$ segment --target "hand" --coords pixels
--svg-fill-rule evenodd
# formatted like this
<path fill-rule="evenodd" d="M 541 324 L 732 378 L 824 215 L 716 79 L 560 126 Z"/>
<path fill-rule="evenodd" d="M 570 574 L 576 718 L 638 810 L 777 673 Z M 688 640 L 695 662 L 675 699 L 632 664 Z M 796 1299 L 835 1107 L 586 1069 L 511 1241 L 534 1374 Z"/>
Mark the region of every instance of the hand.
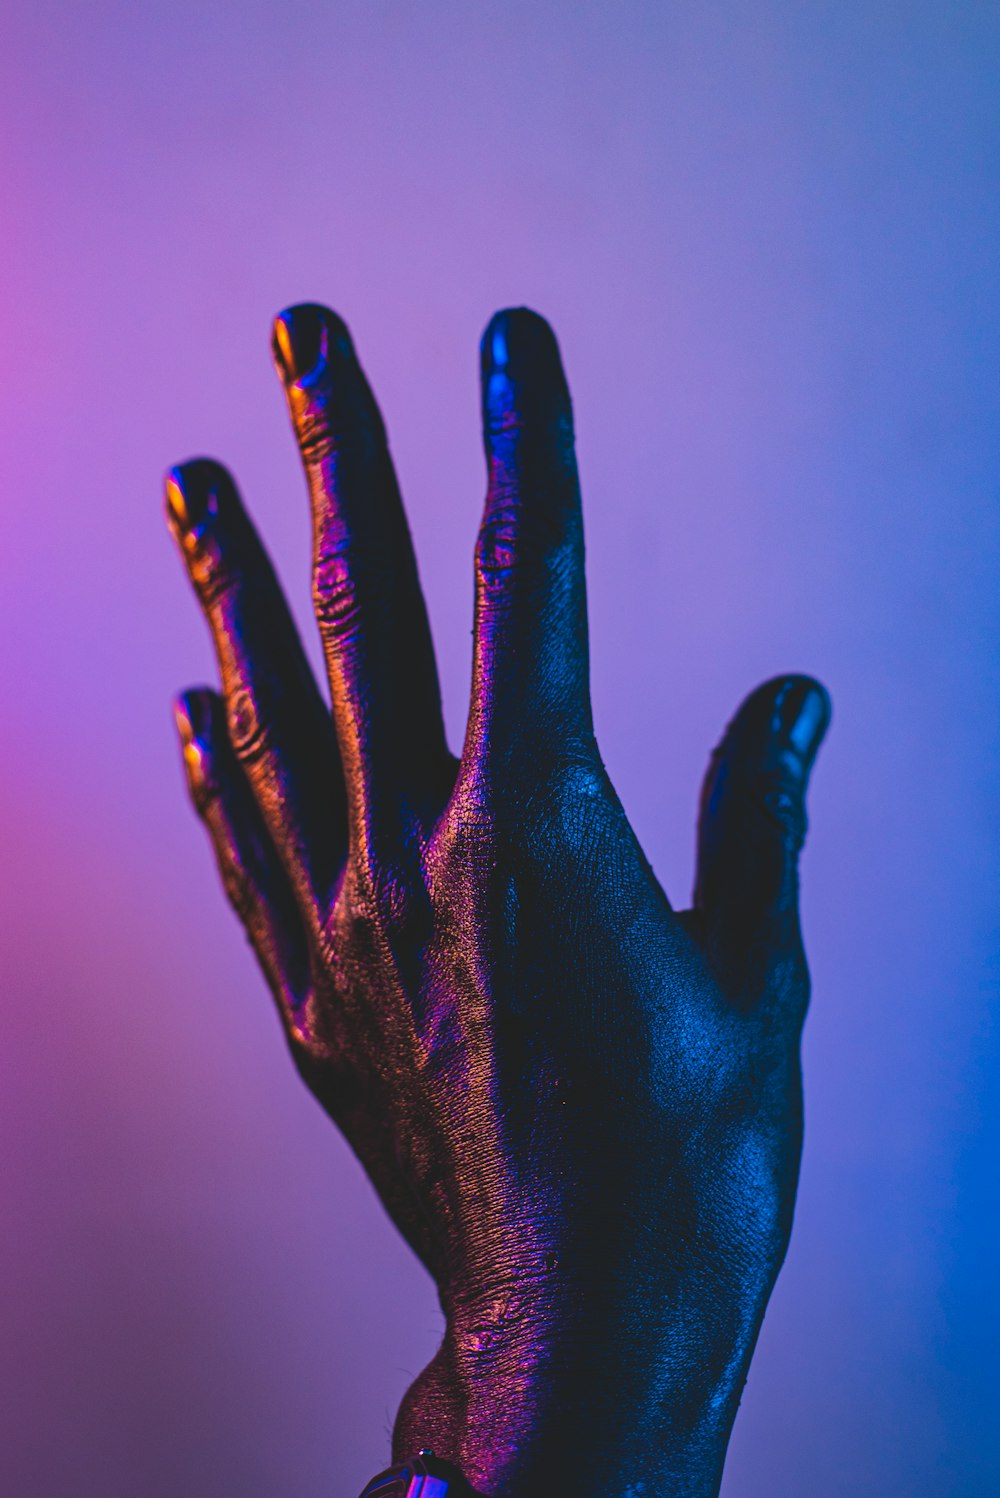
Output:
<path fill-rule="evenodd" d="M 482 371 L 488 494 L 477 546 L 473 691 L 462 759 L 447 751 L 430 636 L 409 536 L 380 416 L 342 321 L 321 307 L 299 306 L 277 319 L 273 346 L 307 476 L 313 519 L 314 604 L 329 674 L 332 716 L 311 675 L 275 575 L 225 470 L 203 459 L 174 470 L 167 481 L 168 518 L 213 633 L 223 690 L 187 692 L 177 709 L 191 796 L 209 831 L 227 892 L 257 952 L 302 1076 L 359 1155 L 392 1218 L 436 1280 L 447 1325 L 441 1349 L 406 1394 L 394 1432 L 397 1459 L 425 1446 L 457 1463 L 482 1495 L 717 1493 L 725 1447 L 766 1303 L 788 1243 L 801 1145 L 799 1037 L 809 990 L 796 904 L 806 780 L 830 714 L 825 691 L 806 677 L 776 678 L 746 699 L 712 759 L 702 799 L 694 909 L 673 913 L 626 819 L 596 750 L 589 697 L 583 539 L 570 403 L 556 343 L 545 321 L 524 309 L 497 314 L 483 338 Z"/>

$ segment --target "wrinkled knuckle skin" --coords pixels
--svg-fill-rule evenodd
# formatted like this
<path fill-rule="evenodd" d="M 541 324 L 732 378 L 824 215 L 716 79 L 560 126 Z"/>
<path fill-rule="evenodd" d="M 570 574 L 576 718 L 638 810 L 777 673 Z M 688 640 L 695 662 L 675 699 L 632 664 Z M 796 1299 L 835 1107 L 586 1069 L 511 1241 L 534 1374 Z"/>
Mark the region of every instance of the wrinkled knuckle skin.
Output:
<path fill-rule="evenodd" d="M 360 615 L 360 605 L 356 580 L 354 549 L 349 529 L 342 521 L 326 525 L 318 541 L 313 565 L 312 600 L 318 625 L 325 639 L 336 641 L 352 637 L 356 632 Z"/>
<path fill-rule="evenodd" d="M 733 815 L 746 821 L 749 830 L 753 827 L 777 830 L 788 853 L 796 856 L 805 842 L 807 821 L 803 788 L 780 769 L 750 772 L 733 765 L 720 751 L 716 751 L 702 792 L 701 815 L 703 823 L 709 830 L 714 823 L 723 824 Z"/>
<path fill-rule="evenodd" d="M 562 501 L 548 493 L 536 492 L 526 501 L 522 496 L 498 497 L 491 502 L 481 524 L 476 546 L 476 571 L 487 589 L 499 588 L 521 579 L 540 585 L 556 583 L 574 574 L 580 540 L 578 526 Z"/>
<path fill-rule="evenodd" d="M 328 559 L 316 572 L 313 588 L 313 603 L 318 625 L 324 638 L 333 642 L 349 640 L 357 634 L 361 613 L 361 609 L 354 580 L 346 564 L 342 559 L 335 563 L 332 559 Z"/>
<path fill-rule="evenodd" d="M 483 425 L 484 434 L 499 457 L 512 461 L 530 462 L 533 458 L 556 462 L 568 468 L 574 464 L 574 425 L 572 415 L 560 402 L 557 407 L 522 401 L 515 404 L 485 409 Z"/>
<path fill-rule="evenodd" d="M 790 851 L 797 854 L 804 845 L 807 829 L 807 820 L 804 799 L 799 788 L 790 788 L 783 780 L 776 777 L 765 782 L 759 789 L 759 804 L 765 816 L 778 827 Z"/>
<path fill-rule="evenodd" d="M 252 693 L 246 689 L 239 689 L 227 701 L 227 725 L 232 748 L 243 765 L 253 765 L 270 753 L 273 747 L 271 728 L 260 712 Z"/>
<path fill-rule="evenodd" d="M 185 537 L 183 548 L 191 579 L 202 606 L 207 611 L 215 610 L 225 603 L 237 584 L 237 578 L 217 537 L 213 536 Z"/>
<path fill-rule="evenodd" d="M 302 457 L 307 467 L 325 464 L 336 456 L 340 447 L 338 435 L 330 421 L 326 408 L 316 402 L 307 402 L 296 413 L 295 424 L 298 443 Z"/>
<path fill-rule="evenodd" d="M 487 591 L 502 591 L 512 583 L 518 557 L 520 525 L 519 505 L 513 501 L 496 505 L 483 521 L 477 540 L 476 553 L 477 571 Z"/>
<path fill-rule="evenodd" d="M 337 399 L 329 390 L 304 389 L 300 387 L 293 392 L 291 399 L 293 420 L 300 452 L 307 467 L 323 466 L 330 462 L 340 463 L 349 460 L 366 465 L 371 463 L 384 442 L 384 435 L 380 420 L 356 400 Z"/>

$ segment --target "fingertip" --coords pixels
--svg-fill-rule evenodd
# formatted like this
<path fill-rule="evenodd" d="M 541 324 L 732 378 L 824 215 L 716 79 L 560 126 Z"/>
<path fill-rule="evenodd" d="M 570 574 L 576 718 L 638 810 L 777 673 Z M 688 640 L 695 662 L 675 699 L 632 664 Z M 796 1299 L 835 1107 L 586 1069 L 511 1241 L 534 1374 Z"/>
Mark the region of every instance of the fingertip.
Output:
<path fill-rule="evenodd" d="M 539 314 L 525 307 L 502 309 L 492 317 L 482 337 L 480 351 L 484 422 L 488 433 L 518 424 L 523 416 L 566 416 L 569 411 L 569 394 L 558 343 L 551 327 Z"/>
<path fill-rule="evenodd" d="M 217 693 L 208 688 L 190 688 L 178 694 L 173 703 L 174 723 L 180 740 L 185 771 L 191 791 L 197 802 L 208 780 L 208 768 L 213 749 L 215 724 L 221 711 L 221 702 Z"/>
<path fill-rule="evenodd" d="M 832 714 L 832 704 L 829 694 L 823 685 L 811 677 L 798 677 L 792 679 L 782 704 L 781 712 L 782 724 L 792 748 L 810 765 L 814 759 L 828 730 Z"/>
<path fill-rule="evenodd" d="M 484 378 L 502 372 L 515 381 L 530 379 L 539 383 L 556 377 L 563 379 L 563 366 L 558 342 L 551 326 L 543 316 L 526 307 L 513 307 L 500 310 L 493 315 L 481 337 L 480 354 Z"/>
<path fill-rule="evenodd" d="M 174 700 L 173 707 L 174 720 L 182 742 L 187 743 L 196 738 L 207 738 L 211 732 L 215 705 L 218 701 L 218 694 L 208 687 L 193 687 L 180 692 Z"/>
<path fill-rule="evenodd" d="M 772 693 L 771 735 L 780 751 L 789 752 L 798 757 L 805 775 L 810 769 L 829 726 L 832 710 L 829 694 L 818 680 L 806 675 L 791 675 L 774 679 L 769 685 Z"/>
<path fill-rule="evenodd" d="M 337 353 L 343 358 L 354 358 L 353 344 L 345 322 L 332 310 L 319 303 L 302 303 L 288 307 L 278 314 L 272 326 L 271 349 L 277 370 L 284 383 L 289 384 L 306 380 L 329 362 L 332 354 Z"/>
<path fill-rule="evenodd" d="M 512 365 L 532 359 L 545 359 L 562 369 L 558 343 L 551 326 L 543 316 L 529 308 L 522 306 L 499 309 L 491 318 L 482 336 L 479 350 L 485 371 L 509 369 Z"/>
<path fill-rule="evenodd" d="M 183 535 L 197 533 L 218 515 L 220 500 L 224 494 L 235 493 L 235 486 L 230 474 L 222 464 L 211 458 L 198 457 L 173 466 L 164 477 L 164 498 L 169 526 Z"/>
<path fill-rule="evenodd" d="M 801 674 L 787 674 L 770 679 L 754 690 L 742 704 L 727 731 L 726 740 L 738 747 L 744 759 L 760 758 L 764 769 L 776 754 L 788 769 L 795 768 L 803 778 L 810 769 L 829 726 L 832 710 L 830 697 L 824 686 L 814 678 Z"/>
<path fill-rule="evenodd" d="M 706 920 L 707 938 L 725 989 L 747 1002 L 768 992 L 781 993 L 801 1020 L 808 992 L 798 915 L 798 864 L 807 829 L 806 793 L 811 767 L 831 719 L 830 697 L 823 685 L 808 675 L 789 673 L 763 682 L 741 704 L 714 754 L 702 788 L 694 905 Z M 799 976 L 788 986 L 774 978 L 779 969 Z"/>

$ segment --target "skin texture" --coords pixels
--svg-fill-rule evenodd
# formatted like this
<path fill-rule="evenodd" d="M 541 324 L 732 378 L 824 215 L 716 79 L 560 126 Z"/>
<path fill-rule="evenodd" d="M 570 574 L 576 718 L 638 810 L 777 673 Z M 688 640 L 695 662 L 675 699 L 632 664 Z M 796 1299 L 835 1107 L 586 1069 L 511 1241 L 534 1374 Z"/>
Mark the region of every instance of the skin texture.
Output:
<path fill-rule="evenodd" d="M 223 691 L 188 691 L 176 706 L 189 790 L 212 841 L 227 893 L 258 955 L 302 1077 L 356 1151 L 394 1222 L 436 1280 L 447 1325 L 441 1348 L 404 1397 L 393 1436 L 397 1460 L 427 1446 L 459 1466 L 477 1492 L 494 1497 L 714 1494 L 763 1311 L 788 1244 L 801 1146 L 799 1038 L 809 992 L 796 903 L 806 781 L 830 714 L 825 691 L 805 676 L 775 678 L 745 700 L 712 757 L 702 798 L 694 908 L 673 913 L 624 815 L 597 751 L 590 708 L 582 525 L 569 396 L 554 335 L 542 318 L 521 308 L 496 315 L 482 339 L 483 422 L 489 484 L 477 551 L 472 701 L 461 759 L 446 748 L 432 648 L 412 550 L 380 416 L 342 320 L 323 307 L 299 306 L 277 318 L 272 346 L 307 475 L 313 522 L 313 598 L 329 676 L 332 713 L 315 684 L 272 569 L 225 469 L 201 459 L 167 477 L 167 516 L 215 640 Z"/>

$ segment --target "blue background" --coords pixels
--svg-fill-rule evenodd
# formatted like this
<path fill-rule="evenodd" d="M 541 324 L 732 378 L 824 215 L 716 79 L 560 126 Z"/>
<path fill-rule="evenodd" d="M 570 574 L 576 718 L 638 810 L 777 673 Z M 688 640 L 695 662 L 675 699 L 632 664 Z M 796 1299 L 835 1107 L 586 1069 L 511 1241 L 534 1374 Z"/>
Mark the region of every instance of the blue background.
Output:
<path fill-rule="evenodd" d="M 482 491 L 475 344 L 494 308 L 523 301 L 548 314 L 560 335 L 576 401 L 588 531 L 596 718 L 607 765 L 672 900 L 687 902 L 695 802 L 708 752 L 743 692 L 778 670 L 809 670 L 830 686 L 836 719 L 814 779 L 803 900 L 815 995 L 806 1037 L 807 1147 L 793 1245 L 768 1314 L 728 1461 L 726 1498 L 838 1498 L 858 1494 L 983 1498 L 1000 1492 L 998 1229 L 998 743 L 1000 15 L 994 3 L 477 2 L 36 3 L 7 10 L 0 49 L 0 578 L 3 1023 L 0 1045 L 0 1465 L 4 1492 L 28 1498 L 320 1498 L 353 1493 L 383 1461 L 398 1396 L 433 1349 L 440 1322 L 430 1283 L 388 1226 L 356 1163 L 294 1077 L 266 997 L 185 803 L 168 702 L 176 688 L 212 676 L 208 642 L 162 524 L 159 475 L 170 462 L 205 451 L 231 463 L 265 532 L 309 637 L 306 500 L 267 348 L 270 315 L 293 300 L 325 299 L 349 319 L 390 424 L 430 602 L 453 742 L 459 743 L 468 688 L 472 547 Z"/>

